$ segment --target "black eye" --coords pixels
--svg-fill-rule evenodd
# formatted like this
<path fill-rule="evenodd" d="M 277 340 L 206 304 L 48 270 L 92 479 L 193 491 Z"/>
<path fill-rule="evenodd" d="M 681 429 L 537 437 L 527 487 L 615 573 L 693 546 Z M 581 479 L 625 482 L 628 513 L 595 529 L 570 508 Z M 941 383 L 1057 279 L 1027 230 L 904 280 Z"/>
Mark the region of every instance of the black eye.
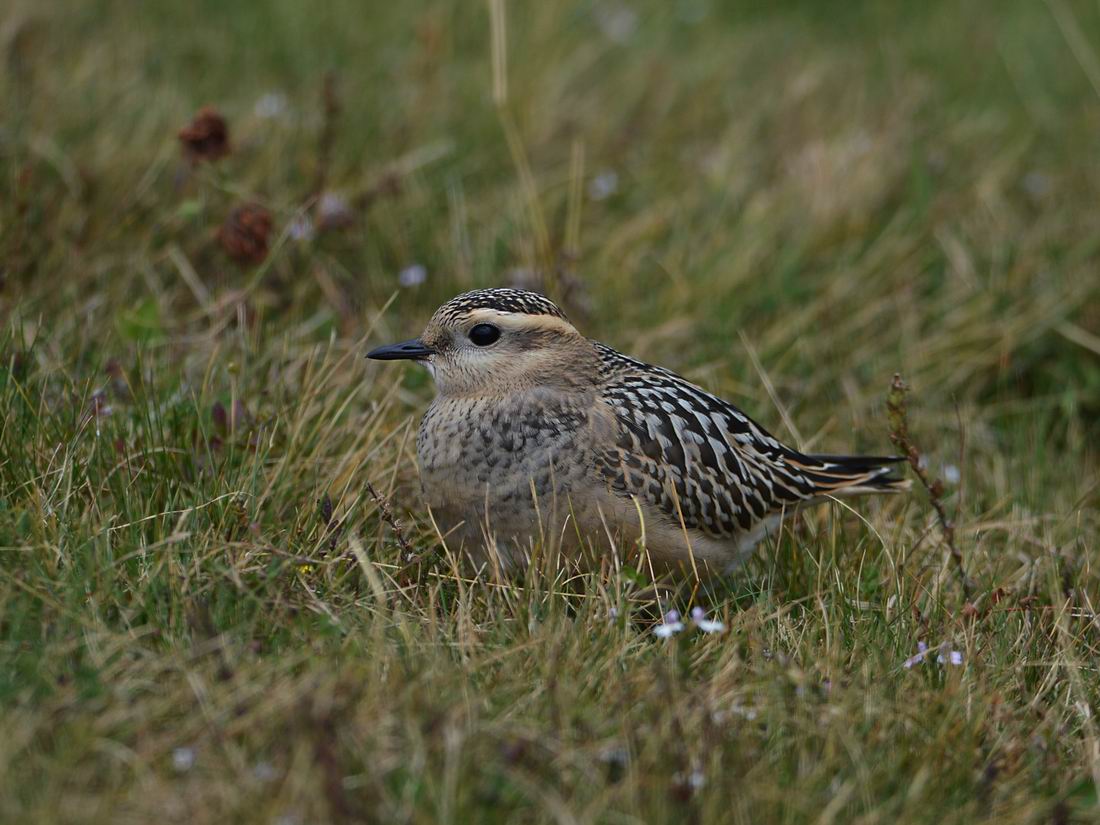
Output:
<path fill-rule="evenodd" d="M 499 328 L 491 324 L 481 323 L 471 328 L 468 334 L 469 339 L 477 346 L 487 346 L 492 344 L 499 339 L 501 332 Z"/>

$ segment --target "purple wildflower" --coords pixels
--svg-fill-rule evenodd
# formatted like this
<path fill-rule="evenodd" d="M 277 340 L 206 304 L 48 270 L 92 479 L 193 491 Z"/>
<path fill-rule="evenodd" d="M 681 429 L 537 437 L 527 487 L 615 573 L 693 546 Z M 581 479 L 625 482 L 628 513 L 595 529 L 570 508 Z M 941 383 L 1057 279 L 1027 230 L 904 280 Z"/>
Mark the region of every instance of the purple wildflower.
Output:
<path fill-rule="evenodd" d="M 660 638 L 669 638 L 685 629 L 679 612 L 675 610 L 671 610 L 664 616 L 664 621 L 653 629 L 653 633 Z"/>
<path fill-rule="evenodd" d="M 701 606 L 695 606 L 691 612 L 691 616 L 694 623 L 699 630 L 705 633 L 720 633 L 726 631 L 726 626 L 723 622 L 706 618 L 706 612 Z"/>

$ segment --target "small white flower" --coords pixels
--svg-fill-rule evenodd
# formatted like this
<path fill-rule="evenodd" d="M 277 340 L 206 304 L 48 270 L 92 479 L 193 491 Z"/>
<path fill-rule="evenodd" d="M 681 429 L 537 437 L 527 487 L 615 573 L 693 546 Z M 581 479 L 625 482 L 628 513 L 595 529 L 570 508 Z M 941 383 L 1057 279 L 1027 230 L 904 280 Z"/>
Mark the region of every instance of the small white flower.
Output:
<path fill-rule="evenodd" d="M 288 110 L 287 98 L 284 94 L 277 92 L 270 92 L 261 96 L 257 101 L 254 107 L 254 112 L 256 116 L 264 119 L 272 119 L 280 117 L 286 114 Z"/>
<path fill-rule="evenodd" d="M 660 638 L 668 638 L 682 631 L 684 628 L 679 612 L 675 610 L 671 610 L 665 615 L 663 623 L 657 626 L 653 629 L 653 633 Z"/>
<path fill-rule="evenodd" d="M 602 762 L 621 767 L 626 765 L 629 760 L 629 754 L 627 750 L 620 746 L 609 746 L 601 751 L 598 757 Z"/>
<path fill-rule="evenodd" d="M 918 643 L 918 653 L 903 662 L 903 668 L 910 669 L 915 665 L 920 663 L 924 660 L 928 653 L 928 647 L 926 643 L 922 641 Z"/>
<path fill-rule="evenodd" d="M 412 264 L 402 269 L 398 276 L 398 280 L 401 287 L 408 288 L 415 287 L 425 282 L 427 278 L 427 268 L 421 264 Z"/>
<path fill-rule="evenodd" d="M 597 25 L 605 36 L 614 43 L 621 44 L 629 40 L 636 30 L 638 22 L 638 14 L 626 4 L 610 3 L 597 8 L 595 16 Z"/>
<path fill-rule="evenodd" d="M 687 777 L 687 785 L 693 790 L 699 790 L 706 784 L 706 778 L 703 772 L 698 770 L 692 770 Z"/>
<path fill-rule="evenodd" d="M 943 472 L 944 480 L 949 484 L 958 484 L 961 478 L 961 473 L 958 467 L 952 464 L 944 465 Z"/>
<path fill-rule="evenodd" d="M 918 653 L 903 662 L 903 667 L 908 669 L 927 660 L 935 653 L 935 661 L 939 664 L 949 664 L 955 666 L 961 666 L 964 662 L 964 656 L 962 652 L 957 650 L 947 650 L 947 643 L 944 642 L 931 649 L 925 642 L 918 642 Z M 948 651 L 945 656 L 944 650 Z"/>
<path fill-rule="evenodd" d="M 313 223 L 309 216 L 304 213 L 295 217 L 290 224 L 288 228 L 288 234 L 290 238 L 296 241 L 301 242 L 312 240 L 315 234 Z"/>
<path fill-rule="evenodd" d="M 259 781 L 265 783 L 275 781 L 278 777 L 278 773 L 274 766 L 269 762 L 265 761 L 260 761 L 253 768 L 253 776 Z"/>
<path fill-rule="evenodd" d="M 106 417 L 112 414 L 113 410 L 111 406 L 107 401 L 107 394 L 106 390 L 101 388 L 96 390 L 92 395 L 90 401 L 91 413 L 98 417 Z"/>
<path fill-rule="evenodd" d="M 321 194 L 317 204 L 317 227 L 322 231 L 333 229 L 341 229 L 351 226 L 355 219 L 355 212 L 346 198 L 340 193 L 328 191 Z"/>
<path fill-rule="evenodd" d="M 694 623 L 699 630 L 705 633 L 720 633 L 726 631 L 726 625 L 720 621 L 707 619 L 705 610 L 699 606 L 692 608 L 691 615 Z"/>
<path fill-rule="evenodd" d="M 617 607 L 613 606 L 608 609 L 608 616 L 609 620 L 613 621 L 618 618 L 619 614 Z"/>
<path fill-rule="evenodd" d="M 1022 181 L 1022 185 L 1025 192 L 1034 199 L 1041 199 L 1050 193 L 1054 187 L 1051 178 L 1043 172 L 1033 171 L 1024 175 Z"/>
<path fill-rule="evenodd" d="M 194 766 L 196 759 L 195 753 L 193 749 L 189 747 L 178 747 L 173 750 L 172 755 L 172 761 L 173 767 L 177 772 L 182 773 L 189 771 Z"/>
<path fill-rule="evenodd" d="M 618 190 L 619 178 L 617 173 L 612 170 L 604 170 L 599 173 L 589 182 L 588 189 L 588 193 L 590 198 L 597 201 L 606 199 L 612 195 Z"/>

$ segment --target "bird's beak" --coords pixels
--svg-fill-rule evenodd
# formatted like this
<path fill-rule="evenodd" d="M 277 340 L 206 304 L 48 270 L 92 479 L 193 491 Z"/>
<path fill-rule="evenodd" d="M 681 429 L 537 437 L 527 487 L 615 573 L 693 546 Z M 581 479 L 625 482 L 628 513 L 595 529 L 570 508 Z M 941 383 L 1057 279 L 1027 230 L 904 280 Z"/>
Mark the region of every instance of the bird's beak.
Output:
<path fill-rule="evenodd" d="M 434 350 L 427 346 L 419 339 L 413 339 L 403 342 L 379 347 L 367 353 L 366 358 L 380 360 L 424 360 L 434 353 Z"/>

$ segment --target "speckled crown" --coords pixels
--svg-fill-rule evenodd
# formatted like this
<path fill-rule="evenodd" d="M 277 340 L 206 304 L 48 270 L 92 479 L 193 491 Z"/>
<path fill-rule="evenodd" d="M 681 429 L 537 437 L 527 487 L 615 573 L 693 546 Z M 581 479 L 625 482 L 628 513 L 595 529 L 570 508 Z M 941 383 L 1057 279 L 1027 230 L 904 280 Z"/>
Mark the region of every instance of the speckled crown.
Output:
<path fill-rule="evenodd" d="M 441 321 L 456 319 L 478 309 L 488 309 L 504 312 L 532 315 L 545 315 L 566 319 L 565 315 L 559 307 L 546 297 L 537 293 L 513 288 L 490 288 L 470 291 L 459 295 L 442 305 L 435 315 Z"/>

